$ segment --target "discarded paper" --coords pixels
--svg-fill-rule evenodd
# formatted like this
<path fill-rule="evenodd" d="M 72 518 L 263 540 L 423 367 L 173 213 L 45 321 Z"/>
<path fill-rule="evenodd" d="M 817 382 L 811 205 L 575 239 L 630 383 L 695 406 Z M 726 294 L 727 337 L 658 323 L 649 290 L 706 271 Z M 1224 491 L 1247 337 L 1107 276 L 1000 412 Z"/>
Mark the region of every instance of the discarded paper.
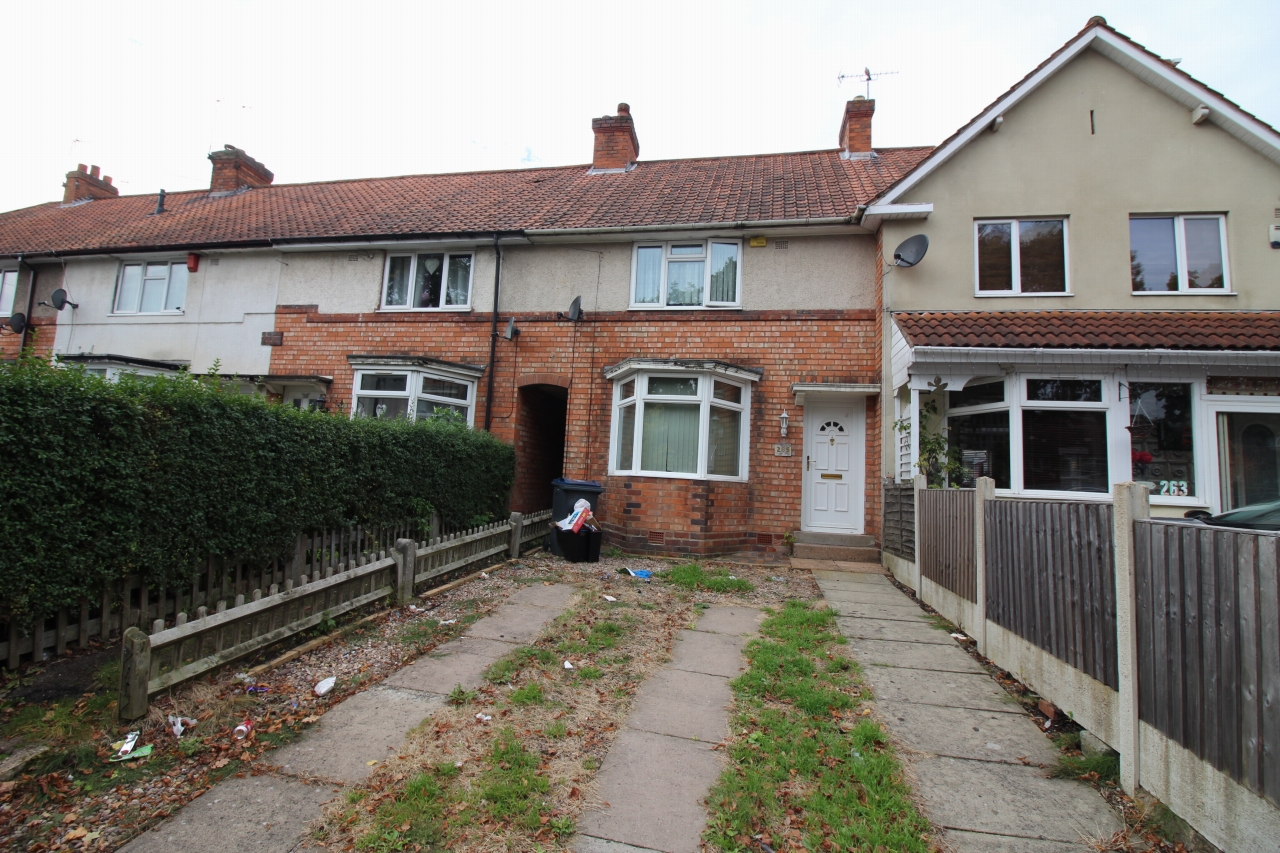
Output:
<path fill-rule="evenodd" d="M 336 684 L 336 677 L 331 676 L 322 680 L 315 685 L 314 691 L 317 696 L 323 696 L 330 692 Z"/>

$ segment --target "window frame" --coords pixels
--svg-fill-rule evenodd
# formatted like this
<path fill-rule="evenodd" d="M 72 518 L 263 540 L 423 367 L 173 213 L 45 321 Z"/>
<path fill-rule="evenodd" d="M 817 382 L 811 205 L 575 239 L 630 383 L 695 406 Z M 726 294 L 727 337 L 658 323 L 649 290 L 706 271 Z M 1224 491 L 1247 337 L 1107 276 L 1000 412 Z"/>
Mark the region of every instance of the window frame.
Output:
<path fill-rule="evenodd" d="M 20 280 L 20 268 L 2 268 L 0 272 L 0 317 L 11 317 L 16 303 L 16 298 Z M 5 290 L 7 286 L 6 281 L 11 274 L 13 275 L 12 289 L 7 295 L 7 307 Z"/>
<path fill-rule="evenodd" d="M 1137 297 L 1182 296 L 1211 296 L 1236 295 L 1232 288 L 1225 214 L 1130 214 L 1128 220 L 1141 219 L 1174 219 L 1175 256 L 1178 272 L 1178 289 L 1173 291 L 1147 290 L 1133 290 L 1132 273 L 1130 279 L 1130 294 Z M 1187 219 L 1196 220 L 1216 219 L 1219 224 L 1219 235 L 1223 269 L 1223 288 L 1190 288 L 1188 282 L 1185 230 L 1185 223 Z M 1132 237 L 1130 237 L 1130 251 L 1132 254 Z"/>
<path fill-rule="evenodd" d="M 159 311 L 141 311 L 142 301 L 145 288 L 147 266 L 165 264 L 169 271 L 166 279 L 164 303 L 168 304 L 170 289 L 173 285 L 172 272 L 175 267 L 181 267 L 186 271 L 188 278 L 187 285 L 188 291 L 190 286 L 190 272 L 187 266 L 187 261 L 185 257 L 179 260 L 155 259 L 122 261 L 119 265 L 111 306 L 110 316 L 180 316 L 185 314 L 188 293 L 184 293 L 183 305 L 175 309 L 163 309 Z M 120 305 L 121 289 L 126 269 L 132 266 L 141 267 L 141 276 L 138 293 L 136 310 L 121 310 Z"/>
<path fill-rule="evenodd" d="M 1069 223 L 1070 216 L 1064 215 L 1044 215 L 1040 216 L 974 218 L 973 223 L 973 244 L 974 296 L 980 298 L 1008 298 L 1015 297 L 1038 298 L 1059 298 L 1073 296 L 1071 277 Z M 1020 234 L 1014 234 L 1011 240 L 1011 270 L 1013 287 L 1010 291 L 980 290 L 980 265 L 979 229 L 981 225 L 998 224 L 1010 224 L 1016 226 L 1025 221 L 1061 221 L 1063 230 L 1064 291 L 1059 292 L 1023 292 L 1021 288 Z"/>
<path fill-rule="evenodd" d="M 455 251 L 426 249 L 424 250 L 387 252 L 384 261 L 384 271 L 378 311 L 413 312 L 455 312 L 472 310 L 472 302 L 477 261 L 477 252 L 473 249 Z M 441 271 L 441 290 L 440 297 L 442 304 L 446 297 L 450 265 L 453 257 L 466 255 L 472 258 L 467 285 L 467 298 L 464 305 L 441 305 L 434 307 L 417 307 L 410 304 L 402 305 L 388 305 L 386 301 L 392 263 L 393 259 L 407 257 L 411 259 L 408 275 L 411 290 L 414 282 L 419 255 L 440 254 L 444 256 L 444 264 Z"/>
<path fill-rule="evenodd" d="M 700 239 L 635 242 L 633 246 L 629 296 L 629 309 L 634 310 L 683 310 L 738 309 L 742 308 L 743 244 L 742 239 L 726 238 L 706 238 Z M 704 264 L 702 291 L 702 303 L 694 305 L 668 305 L 668 266 L 673 261 L 700 259 Z M 735 300 L 731 302 L 721 302 L 711 301 L 712 254 L 714 244 L 732 245 L 737 249 L 737 263 L 735 285 Z M 636 301 L 636 293 L 640 250 L 645 248 L 661 248 L 663 253 L 660 265 L 658 303 L 641 303 Z M 689 245 L 701 244 L 703 251 L 701 256 L 683 255 L 672 255 L 672 247 Z"/>
<path fill-rule="evenodd" d="M 624 476 L 733 482 L 749 481 L 751 380 L 724 376 L 713 371 L 668 369 L 653 369 L 628 372 L 613 379 L 609 456 L 609 476 Z M 648 471 L 641 468 L 643 452 L 644 408 L 647 403 L 695 403 L 699 405 L 698 462 L 696 472 L 676 472 Z M 710 417 L 713 406 L 740 412 L 739 453 L 739 474 L 735 476 L 709 474 Z M 694 396 L 656 395 L 648 393 L 648 379 L 655 378 L 699 379 L 698 394 Z M 632 468 L 624 469 L 618 468 L 618 453 L 623 409 L 632 408 L 636 411 L 632 440 Z M 714 385 L 717 381 L 741 389 L 742 397 L 739 403 L 714 398 Z M 623 386 L 633 381 L 635 385 L 634 396 L 625 398 L 621 397 Z"/>
<path fill-rule="evenodd" d="M 361 396 L 393 397 L 407 400 L 406 419 L 412 422 L 418 421 L 417 404 L 419 400 L 466 408 L 466 424 L 474 429 L 477 379 L 444 370 L 396 364 L 378 365 L 362 364 L 353 370 L 353 379 L 349 418 L 355 420 L 358 400 Z M 390 391 L 362 392 L 360 385 L 364 375 L 402 375 L 407 377 L 406 391 Z M 466 401 L 423 392 L 423 381 L 428 378 L 446 381 L 467 386 L 468 392 Z"/>

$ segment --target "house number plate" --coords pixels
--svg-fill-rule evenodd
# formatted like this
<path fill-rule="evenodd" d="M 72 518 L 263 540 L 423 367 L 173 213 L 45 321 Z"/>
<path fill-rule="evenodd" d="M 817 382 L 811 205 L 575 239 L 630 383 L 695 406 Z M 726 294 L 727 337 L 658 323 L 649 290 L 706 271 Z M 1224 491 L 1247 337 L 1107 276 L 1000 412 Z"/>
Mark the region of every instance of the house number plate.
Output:
<path fill-rule="evenodd" d="M 780 457 L 789 457 L 793 455 L 793 448 L 790 443 L 774 444 L 774 455 Z"/>

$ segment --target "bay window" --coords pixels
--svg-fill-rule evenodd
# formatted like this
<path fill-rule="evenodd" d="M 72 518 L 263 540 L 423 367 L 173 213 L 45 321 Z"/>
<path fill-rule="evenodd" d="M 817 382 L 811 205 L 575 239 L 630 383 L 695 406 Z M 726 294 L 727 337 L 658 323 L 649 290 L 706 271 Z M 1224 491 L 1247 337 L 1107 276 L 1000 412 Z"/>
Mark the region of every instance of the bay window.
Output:
<path fill-rule="evenodd" d="M 188 269 L 185 259 L 181 261 L 164 262 L 126 263 L 121 265 L 113 308 L 113 314 L 151 314 L 181 311 L 184 305 L 188 281 Z"/>
<path fill-rule="evenodd" d="M 1132 470 L 1135 481 L 1148 482 L 1152 496 L 1188 497 L 1197 495 L 1192 413 L 1192 387 L 1189 383 L 1133 382 L 1128 385 L 1130 422 L 1129 426 Z"/>
<path fill-rule="evenodd" d="M 749 380 L 719 372 L 660 371 L 626 372 L 614 382 L 613 446 L 610 454 L 612 473 L 741 480 L 747 479 L 747 413 L 750 401 Z"/>
<path fill-rule="evenodd" d="M 387 365 L 363 363 L 355 372 L 355 384 L 352 403 L 352 417 L 419 420 L 440 416 L 456 416 L 473 424 L 476 382 L 474 377 L 465 372 L 439 368 L 433 365 L 422 366 L 417 369 L 390 361 Z"/>
<path fill-rule="evenodd" d="M 384 278 L 382 308 L 412 310 L 461 310 L 470 306 L 473 259 L 472 253 L 419 253 L 388 256 Z"/>
<path fill-rule="evenodd" d="M 947 432 L 949 447 L 958 449 L 964 469 L 959 486 L 972 487 L 976 479 L 983 476 L 993 478 L 996 488 L 1007 489 L 1011 487 L 1010 466 L 1010 416 L 1006 401 L 1004 380 L 967 385 L 963 390 L 948 391 L 948 407 Z"/>
<path fill-rule="evenodd" d="M 1066 220 L 1061 218 L 1039 219 L 982 220 L 975 223 L 976 288 L 978 295 L 1066 294 L 1068 290 Z"/>
<path fill-rule="evenodd" d="M 1078 492 L 1109 492 L 1111 484 L 1108 462 L 1107 415 L 1102 379 L 1026 378 L 1022 412 L 1022 444 L 1023 484 L 1025 489 Z"/>
<path fill-rule="evenodd" d="M 1130 217 L 1130 252 L 1132 289 L 1134 293 L 1168 293 L 1229 292 L 1229 274 L 1226 259 L 1225 217 L 1220 215 L 1179 215 Z"/>
<path fill-rule="evenodd" d="M 639 244 L 634 248 L 631 302 L 633 308 L 739 307 L 741 303 L 741 241 L 714 240 Z"/>

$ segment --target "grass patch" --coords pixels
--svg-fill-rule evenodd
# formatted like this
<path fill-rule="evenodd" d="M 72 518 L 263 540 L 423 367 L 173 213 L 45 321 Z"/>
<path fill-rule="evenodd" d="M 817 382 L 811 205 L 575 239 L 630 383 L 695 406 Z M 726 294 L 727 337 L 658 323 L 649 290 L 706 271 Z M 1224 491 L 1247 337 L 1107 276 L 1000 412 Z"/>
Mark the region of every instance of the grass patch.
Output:
<path fill-rule="evenodd" d="M 543 703 L 545 698 L 544 692 L 542 686 L 536 682 L 531 682 L 511 692 L 509 697 L 511 702 L 515 705 L 520 706 L 537 705 Z"/>
<path fill-rule="evenodd" d="M 564 654 L 588 654 L 614 648 L 626 632 L 626 627 L 619 622 L 607 620 L 596 623 L 585 633 L 578 631 L 558 644 L 558 650 Z"/>
<path fill-rule="evenodd" d="M 1143 822 L 1143 827 L 1153 832 L 1168 843 L 1175 844 L 1185 842 L 1196 834 L 1192 827 L 1164 804 L 1157 802 L 1148 811 Z"/>
<path fill-rule="evenodd" d="M 577 671 L 578 674 L 582 679 L 593 680 L 601 678 L 604 674 L 603 670 L 593 666 L 580 666 Z"/>
<path fill-rule="evenodd" d="M 707 800 L 713 812 L 704 840 L 728 853 L 759 849 L 757 838 L 776 849 L 929 851 L 927 821 L 915 810 L 884 732 L 876 722 L 856 718 L 857 665 L 833 651 L 839 647 L 834 612 L 790 601 L 761 625 L 762 637 L 747 644 L 748 670 L 732 682 L 737 706 L 732 729 L 741 734 L 729 747 L 731 762 Z"/>
<path fill-rule="evenodd" d="M 380 806 L 375 817 L 374 828 L 356 842 L 356 849 L 376 852 L 427 848 L 444 840 L 444 815 L 448 802 L 445 796 L 447 784 L 436 772 L 424 772 L 410 779 L 402 792 L 395 799 Z M 360 802 L 349 797 L 348 802 Z"/>
<path fill-rule="evenodd" d="M 548 778 L 537 774 L 539 757 L 525 748 L 511 728 L 504 728 L 497 736 L 489 761 L 490 766 L 480 780 L 479 797 L 491 817 L 500 821 L 508 821 L 529 830 L 536 830 L 540 825 L 539 816 L 545 805 L 545 796 L 551 787 Z"/>
<path fill-rule="evenodd" d="M 396 640 L 403 644 L 415 647 L 422 647 L 435 640 L 439 623 L 434 619 L 422 619 L 408 623 L 398 635 Z"/>
<path fill-rule="evenodd" d="M 669 582 L 690 590 L 701 588 L 718 593 L 737 593 L 754 591 L 754 585 L 742 578 L 730 577 L 727 569 L 714 569 L 709 572 L 696 563 L 673 567 L 663 575 Z"/>
<path fill-rule="evenodd" d="M 543 730 L 543 733 L 547 738 L 555 740 L 563 739 L 568 733 L 567 725 L 561 720 L 556 720 L 547 725 Z"/>
<path fill-rule="evenodd" d="M 1101 754 L 1092 756 L 1080 756 L 1060 755 L 1050 774 L 1059 778 L 1079 779 L 1087 781 L 1119 784 L 1119 756 L 1111 754 Z"/>
<path fill-rule="evenodd" d="M 52 744 L 67 744 L 92 740 L 94 730 L 114 730 L 116 723 L 114 712 L 116 704 L 115 692 L 113 688 L 92 695 L 66 697 L 55 702 L 24 705 L 16 710 L 0 727 L 0 735 L 7 737 L 19 736 Z M 99 679 L 110 676 L 104 673 L 112 666 L 108 666 L 99 671 Z M 119 665 L 117 661 L 113 668 L 118 682 Z M 0 708 L 5 708 L 8 703 L 0 703 Z"/>
<path fill-rule="evenodd" d="M 476 700 L 479 695 L 477 691 L 464 689 L 459 682 L 450 692 L 446 697 L 446 701 L 450 704 L 456 706 L 461 706 L 467 704 Z"/>
<path fill-rule="evenodd" d="M 510 655 L 494 662 L 486 671 L 484 675 L 485 680 L 495 684 L 504 684 L 510 682 L 520 668 Z"/>

